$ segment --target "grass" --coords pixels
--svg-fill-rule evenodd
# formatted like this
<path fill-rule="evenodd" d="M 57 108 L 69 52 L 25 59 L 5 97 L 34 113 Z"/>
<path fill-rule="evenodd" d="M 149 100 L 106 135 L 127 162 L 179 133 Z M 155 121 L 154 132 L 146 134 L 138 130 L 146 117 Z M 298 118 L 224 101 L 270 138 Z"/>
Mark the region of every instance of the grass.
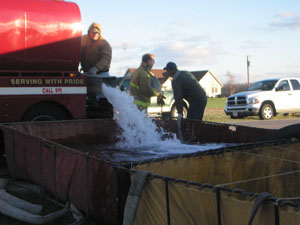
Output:
<path fill-rule="evenodd" d="M 226 98 L 208 98 L 208 100 L 206 108 L 220 108 L 224 109 L 226 102 Z"/>
<path fill-rule="evenodd" d="M 232 119 L 228 116 L 225 114 L 224 109 L 226 102 L 226 98 L 208 98 L 208 100 L 203 119 L 204 121 L 217 122 L 231 122 L 244 121 L 259 120 L 259 116 L 252 116 L 246 117 L 242 119 Z M 298 119 L 300 118 L 300 114 L 299 113 L 297 114 L 290 114 L 286 116 L 280 114 L 272 118 L 277 120 L 284 119 Z"/>

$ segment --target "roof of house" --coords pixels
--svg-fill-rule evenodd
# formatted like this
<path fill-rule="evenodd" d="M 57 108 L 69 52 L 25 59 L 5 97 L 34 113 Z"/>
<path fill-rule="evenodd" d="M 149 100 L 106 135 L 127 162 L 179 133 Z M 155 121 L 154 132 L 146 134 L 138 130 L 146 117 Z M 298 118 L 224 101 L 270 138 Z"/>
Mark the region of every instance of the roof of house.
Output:
<path fill-rule="evenodd" d="M 163 73 L 166 71 L 162 69 L 152 69 L 151 71 L 155 76 L 156 77 L 159 79 L 164 79 Z M 131 74 L 137 69 L 132 68 L 129 68 L 128 70 Z"/>
<path fill-rule="evenodd" d="M 213 78 L 221 85 L 222 88 L 223 86 L 223 84 L 219 81 L 217 77 L 215 77 L 213 73 L 208 70 L 205 70 L 201 71 L 191 71 L 192 75 L 193 73 L 194 75 L 199 82 L 207 73 L 210 73 Z"/>
<path fill-rule="evenodd" d="M 195 76 L 198 81 L 202 79 L 205 75 L 206 74 L 210 71 L 207 70 L 202 70 L 204 71 L 191 71 L 191 73 Z"/>

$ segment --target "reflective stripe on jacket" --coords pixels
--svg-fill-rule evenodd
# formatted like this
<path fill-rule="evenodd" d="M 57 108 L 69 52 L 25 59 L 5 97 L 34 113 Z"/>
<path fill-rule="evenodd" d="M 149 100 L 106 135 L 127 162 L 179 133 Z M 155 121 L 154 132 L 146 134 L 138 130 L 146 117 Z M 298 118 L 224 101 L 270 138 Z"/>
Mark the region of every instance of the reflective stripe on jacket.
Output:
<path fill-rule="evenodd" d="M 152 76 L 154 76 L 148 68 L 146 63 L 142 62 L 141 66 L 136 70 L 134 72 L 131 77 L 130 82 L 130 92 L 132 96 L 134 96 L 135 101 L 133 102 L 137 105 L 141 106 L 146 107 L 150 105 L 150 100 L 151 96 L 155 96 L 158 95 L 158 94 L 155 89 L 151 87 L 151 82 Z"/>

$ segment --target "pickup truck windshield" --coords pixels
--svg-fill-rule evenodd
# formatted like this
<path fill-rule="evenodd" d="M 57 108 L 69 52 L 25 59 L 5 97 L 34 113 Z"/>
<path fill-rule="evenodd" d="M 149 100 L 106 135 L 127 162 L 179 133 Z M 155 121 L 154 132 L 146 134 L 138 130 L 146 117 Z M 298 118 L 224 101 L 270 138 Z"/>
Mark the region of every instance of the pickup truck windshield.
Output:
<path fill-rule="evenodd" d="M 272 80 L 260 81 L 253 84 L 246 90 L 248 91 L 253 91 L 257 90 L 264 91 L 272 90 L 277 82 L 279 80 L 275 79 L 277 80 Z"/>

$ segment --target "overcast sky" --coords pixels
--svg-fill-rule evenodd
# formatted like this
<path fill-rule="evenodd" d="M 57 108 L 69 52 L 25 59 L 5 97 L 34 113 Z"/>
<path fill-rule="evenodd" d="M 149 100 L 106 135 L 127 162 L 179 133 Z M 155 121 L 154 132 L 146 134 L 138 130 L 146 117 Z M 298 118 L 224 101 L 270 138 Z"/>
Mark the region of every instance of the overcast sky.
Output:
<path fill-rule="evenodd" d="M 102 34 L 111 44 L 113 51 L 113 58 L 110 73 L 116 76 L 124 75 L 127 68 L 137 68 L 140 64 L 142 55 L 149 52 L 155 54 L 156 58 L 155 69 L 162 69 L 168 61 L 174 61 L 181 70 L 209 70 L 224 83 L 228 79 L 226 74 L 231 73 L 235 78 L 235 82 L 247 83 L 247 54 L 250 58 L 250 82 L 262 79 L 289 76 L 300 77 L 300 0 L 209 0 L 153 0 L 149 1 L 127 0 L 112 0 L 108 1 L 90 0 L 71 0 L 77 3 L 81 11 L 83 26 L 83 34 L 86 34 L 89 25 L 93 22 L 99 22 L 102 27 Z"/>

